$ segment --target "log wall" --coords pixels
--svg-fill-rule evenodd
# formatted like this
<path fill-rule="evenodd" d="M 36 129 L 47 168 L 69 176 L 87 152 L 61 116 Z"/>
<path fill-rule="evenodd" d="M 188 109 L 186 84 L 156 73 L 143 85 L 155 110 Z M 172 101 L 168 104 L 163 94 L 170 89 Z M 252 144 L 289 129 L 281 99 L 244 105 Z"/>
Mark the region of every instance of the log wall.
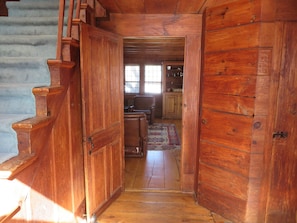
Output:
<path fill-rule="evenodd" d="M 260 1 L 239 0 L 226 2 L 222 5 L 217 4 L 206 10 L 205 17 L 205 37 L 204 62 L 202 90 L 200 148 L 198 186 L 198 197 L 199 203 L 237 222 L 257 222 L 257 210 L 260 193 L 262 163 L 267 118 L 268 96 L 271 55 L 271 49 L 266 47 L 268 40 L 262 35 L 261 31 L 270 29 L 270 25 L 261 23 L 261 6 Z"/>
<path fill-rule="evenodd" d="M 269 185 L 269 167 L 270 163 L 272 122 L 274 122 L 274 112 L 276 89 L 272 62 L 275 57 L 279 57 L 275 52 L 275 21 L 281 19 L 294 19 L 294 2 L 290 0 L 280 3 L 276 1 L 262 0 L 241 0 L 235 1 L 231 0 L 222 2 L 216 1 L 205 11 L 205 35 L 201 93 L 202 97 L 200 124 L 199 162 L 198 166 L 197 189 L 198 202 L 204 206 L 236 222 L 265 222 L 266 204 L 269 200 L 267 192 Z"/>

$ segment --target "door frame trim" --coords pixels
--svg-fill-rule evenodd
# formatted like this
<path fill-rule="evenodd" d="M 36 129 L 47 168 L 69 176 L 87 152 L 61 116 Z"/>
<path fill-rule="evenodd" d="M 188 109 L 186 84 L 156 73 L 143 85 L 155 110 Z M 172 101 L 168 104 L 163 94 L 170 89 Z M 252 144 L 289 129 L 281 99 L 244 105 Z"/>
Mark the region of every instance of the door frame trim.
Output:
<path fill-rule="evenodd" d="M 110 21 L 99 21 L 97 26 L 104 29 L 121 35 L 123 38 L 128 37 L 139 37 L 143 38 L 148 37 L 185 37 L 184 70 L 185 75 L 184 77 L 183 100 L 182 111 L 183 115 L 182 120 L 182 143 L 181 166 L 181 190 L 187 192 L 195 192 L 197 171 L 198 157 L 199 128 L 198 127 L 199 115 L 200 93 L 201 59 L 202 20 L 202 14 L 196 14 L 170 15 L 152 14 L 110 14 Z"/>

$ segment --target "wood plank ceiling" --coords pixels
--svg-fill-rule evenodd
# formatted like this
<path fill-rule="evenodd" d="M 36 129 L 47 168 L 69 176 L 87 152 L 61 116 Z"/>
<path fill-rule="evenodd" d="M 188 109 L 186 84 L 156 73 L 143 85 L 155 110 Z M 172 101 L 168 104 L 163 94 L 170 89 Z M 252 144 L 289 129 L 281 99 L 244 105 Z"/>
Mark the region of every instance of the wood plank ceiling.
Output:
<path fill-rule="evenodd" d="M 207 0 L 97 0 L 109 13 L 121 13 L 126 14 L 130 13 L 143 14 L 186 14 L 199 13 L 203 7 L 207 4 Z"/>
<path fill-rule="evenodd" d="M 200 13 L 207 5 L 210 0 L 97 0 L 106 11 L 109 14 L 117 13 L 126 14 L 187 14 Z M 156 61 L 183 60 L 184 54 L 184 38 L 132 38 L 124 38 L 124 55 L 125 59 L 135 58 Z"/>

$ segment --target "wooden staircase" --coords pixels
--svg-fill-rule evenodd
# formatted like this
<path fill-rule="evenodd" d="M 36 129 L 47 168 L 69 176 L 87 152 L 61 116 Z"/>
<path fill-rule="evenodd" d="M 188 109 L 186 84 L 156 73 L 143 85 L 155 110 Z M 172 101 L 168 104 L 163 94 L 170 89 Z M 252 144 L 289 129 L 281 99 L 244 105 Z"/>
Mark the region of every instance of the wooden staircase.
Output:
<path fill-rule="evenodd" d="M 59 5 L 60 9 L 59 20 L 56 25 L 58 38 L 56 58 L 47 60 L 48 67 L 50 76 L 48 86 L 33 87 L 32 92 L 34 96 L 36 108 L 35 114 L 29 113 L 29 118 L 13 123 L 12 127 L 17 134 L 18 146 L 18 154 L 10 159 L 0 164 L 0 187 L 1 194 L 8 194 L 11 202 L 4 201 L 1 196 L 0 207 L 0 222 L 7 222 L 20 211 L 23 204 L 31 192 L 31 186 L 34 182 L 35 178 L 42 163 L 45 158 L 46 150 L 49 146 L 49 140 L 54 136 L 51 136 L 55 130 L 55 127 L 60 128 L 56 120 L 61 112 L 61 108 L 64 106 L 67 94 L 72 89 L 69 89 L 74 75 L 78 75 L 79 71 L 79 40 L 79 22 L 95 21 L 89 18 L 95 16 L 90 14 L 92 11 L 87 3 L 81 4 L 78 15 L 84 15 L 84 19 L 76 18 L 71 18 L 67 20 L 71 27 L 64 36 L 63 34 L 67 32 L 62 30 L 65 25 L 65 20 L 62 12 L 66 6 L 60 1 Z M 50 1 L 22 0 L 22 3 L 29 12 L 23 12 L 24 8 L 16 6 L 22 15 L 29 13 L 35 13 L 34 15 L 39 16 L 44 13 L 42 6 L 43 3 L 46 9 L 49 7 Z M 71 0 L 67 7 L 75 11 L 74 5 Z M 42 11 L 38 13 L 36 9 L 31 9 L 34 4 Z M 16 188 L 21 193 L 13 193 L 12 188 Z M 22 27 L 16 27 L 16 33 Z M 19 1 L 12 4 L 21 4 Z M 9 18 L 3 20 L 9 21 Z M 34 18 L 31 22 L 34 23 Z M 16 20 L 21 21 L 21 19 Z"/>

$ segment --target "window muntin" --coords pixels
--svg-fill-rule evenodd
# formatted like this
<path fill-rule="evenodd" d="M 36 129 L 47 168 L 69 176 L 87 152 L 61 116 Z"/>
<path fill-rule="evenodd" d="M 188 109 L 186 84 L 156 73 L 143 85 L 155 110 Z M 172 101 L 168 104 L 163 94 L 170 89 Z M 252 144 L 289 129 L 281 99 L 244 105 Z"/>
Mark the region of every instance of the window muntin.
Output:
<path fill-rule="evenodd" d="M 125 65 L 125 93 L 139 93 L 140 91 L 140 66 L 138 65 Z"/>
<path fill-rule="evenodd" d="M 160 65 L 145 65 L 144 91 L 146 93 L 161 93 L 162 91 L 162 66 Z"/>

